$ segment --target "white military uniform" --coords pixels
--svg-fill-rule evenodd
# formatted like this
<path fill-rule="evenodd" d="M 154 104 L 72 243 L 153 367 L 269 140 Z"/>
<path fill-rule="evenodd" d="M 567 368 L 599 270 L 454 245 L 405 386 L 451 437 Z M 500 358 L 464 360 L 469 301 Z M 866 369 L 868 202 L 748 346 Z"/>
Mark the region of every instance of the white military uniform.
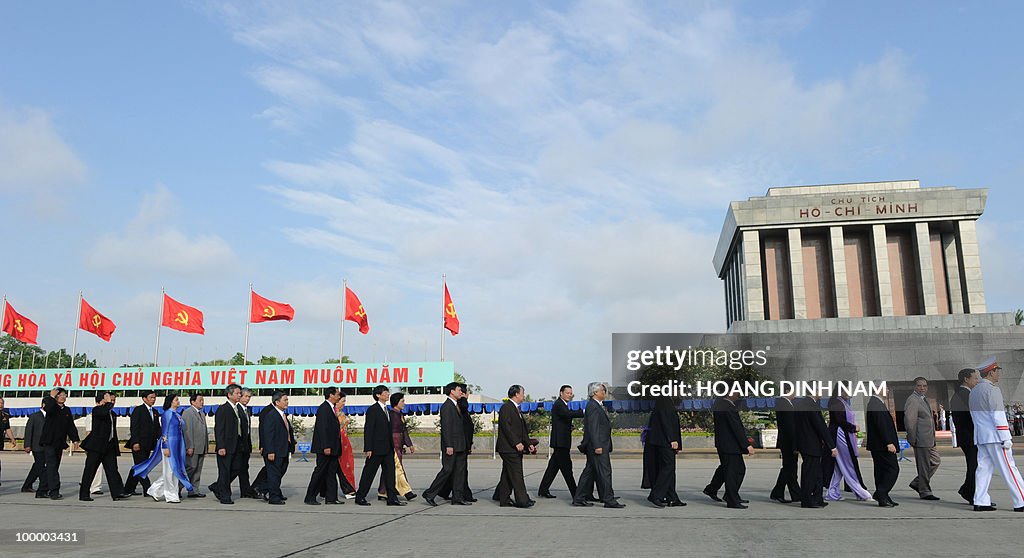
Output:
<path fill-rule="evenodd" d="M 999 470 L 1009 489 L 1014 508 L 1024 507 L 1024 482 L 1013 458 L 1011 436 L 1001 392 L 989 379 L 982 379 L 976 387 L 971 390 L 969 402 L 975 429 L 975 442 L 978 448 L 978 465 L 976 475 L 976 487 L 973 501 L 976 506 L 991 506 L 989 488 L 994 470 Z"/>

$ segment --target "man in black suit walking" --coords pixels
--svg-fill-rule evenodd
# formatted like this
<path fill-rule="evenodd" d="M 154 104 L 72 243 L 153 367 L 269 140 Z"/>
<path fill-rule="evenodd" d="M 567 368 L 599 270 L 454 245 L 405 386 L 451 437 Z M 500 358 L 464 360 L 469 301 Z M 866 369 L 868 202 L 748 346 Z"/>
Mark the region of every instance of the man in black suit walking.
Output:
<path fill-rule="evenodd" d="M 134 408 L 130 416 L 130 436 L 124 448 L 131 450 L 134 464 L 142 463 L 148 460 L 161 434 L 159 417 L 153 407 L 156 400 L 156 393 L 152 390 L 148 390 L 143 393 L 142 403 Z M 141 484 L 144 494 L 151 485 L 148 477 L 139 477 L 130 474 L 124 488 L 125 493 L 133 495 L 137 485 Z"/>
<path fill-rule="evenodd" d="M 538 490 L 538 496 L 548 498 L 556 498 L 550 491 L 550 487 L 557 473 L 561 473 L 571 496 L 575 495 L 577 486 L 573 474 L 570 453 L 572 437 L 572 419 L 584 417 L 583 410 L 570 410 L 567 403 L 573 399 L 573 388 L 567 384 L 560 387 L 559 398 L 553 403 L 551 411 L 551 428 L 550 445 L 552 452 Z"/>
<path fill-rule="evenodd" d="M 973 504 L 973 498 L 975 490 L 975 478 L 978 465 L 978 449 L 974 439 L 974 424 L 970 409 L 969 402 L 971 390 L 980 382 L 980 376 L 977 370 L 973 368 L 966 368 L 959 371 L 958 376 L 960 383 L 953 396 L 951 403 L 951 409 L 956 436 L 956 441 L 964 455 L 967 467 L 965 480 L 958 492 L 969 504 Z"/>
<path fill-rule="evenodd" d="M 240 496 L 246 498 L 260 499 L 261 495 L 254 490 L 250 482 L 249 467 L 252 450 L 251 423 L 252 411 L 248 406 L 253 394 L 252 389 L 243 387 L 241 391 L 241 396 L 239 402 L 244 411 L 244 415 L 243 438 L 240 448 L 240 465 L 238 477 L 239 478 Z"/>
<path fill-rule="evenodd" d="M 40 410 L 30 415 L 27 421 L 24 436 L 23 448 L 26 453 L 32 453 L 33 463 L 20 491 L 26 493 L 36 492 L 32 488 L 36 479 L 40 480 L 39 491 L 48 492 L 46 486 L 45 463 L 45 455 L 40 444 L 43 425 L 45 421 L 44 404 L 40 405 Z"/>
<path fill-rule="evenodd" d="M 467 440 L 465 432 L 466 426 L 457 401 L 464 396 L 460 383 L 452 382 L 444 386 L 447 397 L 440 410 L 440 422 L 441 428 L 440 441 L 443 452 L 441 456 L 441 469 L 430 486 L 423 494 L 424 501 L 431 506 L 436 506 L 435 497 L 446 485 L 451 487 L 451 505 L 471 505 L 467 498 L 471 495 L 465 493 L 467 469 Z"/>
<path fill-rule="evenodd" d="M 215 411 L 215 421 L 214 432 L 218 471 L 218 479 L 208 487 L 222 504 L 233 504 L 231 484 L 239 474 L 241 468 L 243 440 L 248 436 L 247 429 L 248 425 L 244 409 L 239 403 L 241 396 L 241 386 L 234 384 L 229 384 L 225 390 L 226 401 Z"/>
<path fill-rule="evenodd" d="M 572 506 L 589 506 L 594 505 L 585 498 L 591 493 L 595 483 L 606 508 L 625 508 L 624 504 L 620 503 L 614 494 L 610 456 L 613 449 L 610 420 L 603 403 L 607 395 L 607 387 L 602 383 L 595 383 L 589 387 L 590 395 L 584 414 L 584 433 L 581 448 L 587 454 L 587 462 L 581 474 Z"/>
<path fill-rule="evenodd" d="M 824 420 L 818 400 L 812 397 L 805 397 L 795 400 L 794 404 L 797 410 L 797 448 L 802 459 L 800 484 L 801 488 L 801 508 L 823 508 L 829 504 L 823 500 L 822 456 L 828 453 L 834 458 L 838 455 L 835 439 L 831 436 Z"/>
<path fill-rule="evenodd" d="M 508 390 L 508 399 L 499 410 L 496 449 L 502 460 L 502 469 L 496 492 L 501 507 L 510 507 L 527 508 L 533 505 L 527 493 L 523 471 L 523 453 L 528 451 L 532 453 L 536 447 L 530 444 L 525 420 L 519 407 L 526 395 L 522 385 L 512 385 Z M 515 496 L 515 503 L 509 499 L 513 492 Z"/>
<path fill-rule="evenodd" d="M 37 490 L 36 497 L 57 500 L 64 498 L 60 492 L 60 481 L 59 470 L 63 450 L 68 447 L 68 438 L 77 446 L 79 441 L 79 435 L 70 411 L 66 406 L 67 392 L 64 388 L 53 388 L 48 395 L 44 395 L 43 401 L 45 418 L 39 444 L 43 449 L 45 461 L 46 485 L 47 490 Z"/>
<path fill-rule="evenodd" d="M 308 505 L 319 505 L 318 495 L 323 492 L 326 504 L 341 504 L 345 502 L 338 499 L 338 482 L 339 458 L 341 453 L 340 424 L 334 407 L 344 395 L 336 386 L 330 386 L 324 390 L 325 401 L 317 409 L 310 452 L 316 454 L 316 463 L 310 479 L 304 501 Z"/>
<path fill-rule="evenodd" d="M 266 471 L 266 481 L 264 487 L 268 504 L 279 505 L 284 504 L 284 498 L 281 488 L 282 479 L 288 468 L 289 458 L 295 447 L 295 442 L 290 424 L 285 413 L 288 407 L 288 396 L 281 391 L 277 391 L 272 397 L 272 405 L 265 407 L 266 412 L 261 412 L 261 416 L 259 432 L 259 440 Z"/>
<path fill-rule="evenodd" d="M 116 431 L 116 417 L 112 411 L 117 398 L 108 390 L 95 395 L 96 404 L 92 413 L 92 429 L 80 445 L 87 453 L 81 484 L 79 499 L 83 501 L 94 501 L 90 494 L 90 487 L 101 463 L 103 468 L 112 499 L 116 501 L 126 498 L 122 479 L 117 469 L 117 457 L 120 455 Z"/>
<path fill-rule="evenodd" d="M 714 402 L 713 409 L 715 441 L 715 446 L 719 456 L 722 479 L 725 486 L 725 501 L 728 508 L 743 509 L 748 508 L 738 493 L 745 474 L 745 465 L 742 455 L 747 454 L 752 455 L 755 449 L 748 443 L 746 434 L 739 413 L 739 409 L 736 403 L 739 395 L 731 395 L 727 397 L 720 397 Z"/>
<path fill-rule="evenodd" d="M 385 385 L 378 385 L 372 392 L 377 401 L 366 410 L 364 428 L 364 446 L 365 460 L 356 494 L 356 505 L 367 506 L 371 504 L 365 499 L 372 487 L 378 468 L 380 469 L 387 497 L 387 506 L 403 506 L 407 504 L 399 499 L 395 485 L 395 464 L 394 443 L 391 431 L 390 414 L 387 407 L 391 394 Z"/>
<path fill-rule="evenodd" d="M 871 453 L 874 469 L 875 490 L 873 497 L 880 507 L 894 507 L 899 505 L 891 499 L 889 493 L 895 484 L 899 474 L 899 467 L 897 455 L 899 441 L 894 421 L 885 402 L 877 395 L 873 395 L 868 400 L 865 419 L 866 423 L 866 447 Z M 971 480 L 973 487 L 973 476 Z"/>
<path fill-rule="evenodd" d="M 786 504 L 800 499 L 800 487 L 798 482 L 797 471 L 798 456 L 796 446 L 796 421 L 797 417 L 791 397 L 780 397 L 776 399 L 775 408 L 778 433 L 776 447 L 781 451 L 782 467 L 777 478 L 777 482 L 770 495 L 771 499 L 780 503 Z M 785 499 L 785 492 L 788 487 L 790 500 Z"/>

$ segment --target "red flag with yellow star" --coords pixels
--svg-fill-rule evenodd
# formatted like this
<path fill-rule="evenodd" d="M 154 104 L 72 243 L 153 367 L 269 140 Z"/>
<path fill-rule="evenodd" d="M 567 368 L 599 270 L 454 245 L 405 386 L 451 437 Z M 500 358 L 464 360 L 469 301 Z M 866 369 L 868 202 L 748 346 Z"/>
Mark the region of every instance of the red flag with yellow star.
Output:
<path fill-rule="evenodd" d="M 447 286 L 445 282 L 444 287 L 444 307 L 443 312 L 444 328 L 448 330 L 453 336 L 459 334 L 460 322 Z"/>
<path fill-rule="evenodd" d="M 345 314 L 345 320 L 352 321 L 358 324 L 360 333 L 367 334 L 369 330 L 368 319 L 365 309 L 359 299 L 353 291 L 346 286 Z"/>
<path fill-rule="evenodd" d="M 3 319 L 2 330 L 10 335 L 19 341 L 30 344 L 36 344 L 38 329 L 37 324 L 14 310 L 10 303 L 5 301 L 4 317 Z"/>
<path fill-rule="evenodd" d="M 81 305 L 79 328 L 96 335 L 105 341 L 109 341 L 116 328 L 114 322 L 97 311 L 82 298 Z"/>
<path fill-rule="evenodd" d="M 169 328 L 188 333 L 193 333 L 203 335 L 205 332 L 203 325 L 203 313 L 196 308 L 181 303 L 164 294 L 164 301 L 162 325 Z"/>
<path fill-rule="evenodd" d="M 250 319 L 252 323 L 259 323 L 269 321 L 284 320 L 291 321 L 294 317 L 294 310 L 291 305 L 264 298 L 252 291 L 251 308 L 251 314 Z"/>

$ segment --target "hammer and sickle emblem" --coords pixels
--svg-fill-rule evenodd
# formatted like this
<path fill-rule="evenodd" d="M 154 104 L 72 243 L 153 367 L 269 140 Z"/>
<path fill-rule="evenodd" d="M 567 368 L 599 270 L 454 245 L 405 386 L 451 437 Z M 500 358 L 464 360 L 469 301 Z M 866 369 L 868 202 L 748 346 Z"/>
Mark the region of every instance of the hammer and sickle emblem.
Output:
<path fill-rule="evenodd" d="M 275 309 L 274 311 L 273 307 L 267 306 L 269 307 L 264 308 L 263 315 L 263 317 L 267 318 L 271 318 L 275 316 L 276 314 Z"/>
<path fill-rule="evenodd" d="M 102 321 L 99 315 L 95 313 L 92 319 L 92 323 L 95 328 L 100 328 Z"/>
<path fill-rule="evenodd" d="M 14 322 L 14 327 L 15 329 L 19 334 L 24 332 L 24 328 L 22 324 L 20 319 L 15 319 Z"/>
<path fill-rule="evenodd" d="M 356 316 L 360 318 L 364 318 L 366 315 L 363 305 L 360 305 L 358 310 L 355 312 L 355 316 Z"/>
<path fill-rule="evenodd" d="M 454 306 L 453 302 L 449 302 L 446 306 L 445 311 L 448 316 L 453 317 L 453 318 L 457 316 Z"/>
<path fill-rule="evenodd" d="M 177 315 L 174 321 L 180 323 L 185 326 L 189 325 L 188 324 L 189 316 L 187 312 L 181 309 Z"/>

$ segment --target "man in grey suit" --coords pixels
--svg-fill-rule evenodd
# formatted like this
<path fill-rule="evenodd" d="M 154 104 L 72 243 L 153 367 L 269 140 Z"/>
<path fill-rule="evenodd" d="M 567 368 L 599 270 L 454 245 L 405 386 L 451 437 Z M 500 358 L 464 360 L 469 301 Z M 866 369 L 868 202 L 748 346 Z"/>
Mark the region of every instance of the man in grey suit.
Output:
<path fill-rule="evenodd" d="M 203 412 L 204 398 L 202 394 L 192 393 L 190 397 L 190 407 L 181 413 L 184 420 L 183 436 L 185 441 L 186 452 L 185 467 L 190 482 L 193 486 L 193 491 L 189 492 L 188 498 L 201 498 L 207 496 L 198 490 L 201 473 L 209 441 L 209 435 L 205 416 Z"/>
<path fill-rule="evenodd" d="M 914 452 L 917 471 L 917 477 L 910 483 L 910 487 L 919 493 L 922 500 L 940 500 L 932 493 L 930 481 L 940 464 L 940 457 L 935 447 L 935 427 L 930 405 L 926 397 L 928 390 L 928 380 L 923 377 L 916 377 L 914 393 L 909 396 L 906 402 L 904 410 L 904 420 L 908 443 L 914 448 Z"/>
<path fill-rule="evenodd" d="M 607 395 L 607 387 L 602 382 L 590 386 L 590 398 L 584 412 L 584 433 L 581 448 L 587 455 L 587 462 L 581 474 L 572 506 L 592 506 L 586 499 L 595 483 L 606 508 L 625 508 L 614 495 L 610 457 L 612 450 L 611 423 L 603 403 Z"/>
<path fill-rule="evenodd" d="M 24 435 L 24 449 L 26 453 L 31 452 L 33 459 L 33 463 L 20 491 L 30 493 L 34 492 L 32 486 L 36 479 L 40 479 L 40 490 L 47 493 L 45 469 L 45 457 L 40 442 L 43 424 L 45 420 L 45 412 L 41 409 L 29 416 Z"/>

